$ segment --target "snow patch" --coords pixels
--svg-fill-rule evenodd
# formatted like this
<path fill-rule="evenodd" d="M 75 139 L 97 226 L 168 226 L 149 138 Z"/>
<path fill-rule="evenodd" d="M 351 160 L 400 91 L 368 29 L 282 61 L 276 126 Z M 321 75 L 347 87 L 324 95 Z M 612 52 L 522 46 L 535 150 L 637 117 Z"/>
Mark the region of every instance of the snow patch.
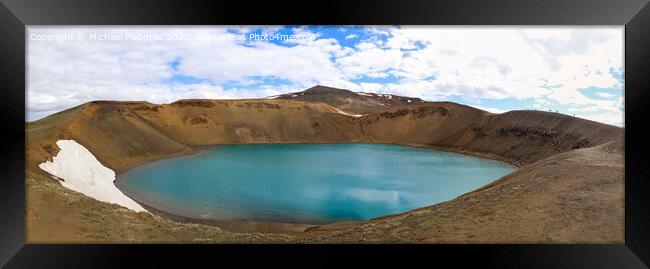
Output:
<path fill-rule="evenodd" d="M 143 207 L 125 195 L 114 185 L 115 175 L 114 171 L 102 165 L 91 152 L 74 140 L 58 140 L 56 143 L 60 150 L 56 157 L 55 155 L 52 162 L 48 161 L 44 163 L 39 164 L 39 168 L 64 181 L 60 181 L 61 185 L 67 188 L 81 193 L 98 201 L 116 204 L 138 212 L 146 211 Z"/>
<path fill-rule="evenodd" d="M 368 93 L 360 92 L 357 94 L 365 96 L 370 96 L 371 97 L 375 95 Z"/>
<path fill-rule="evenodd" d="M 279 95 L 273 95 L 275 96 L 271 96 L 264 98 L 267 99 L 275 99 L 281 96 Z"/>
<path fill-rule="evenodd" d="M 297 95 L 293 94 L 295 95 L 291 95 L 291 97 L 297 97 Z"/>
<path fill-rule="evenodd" d="M 406 101 L 409 103 L 413 102 L 409 99 Z"/>

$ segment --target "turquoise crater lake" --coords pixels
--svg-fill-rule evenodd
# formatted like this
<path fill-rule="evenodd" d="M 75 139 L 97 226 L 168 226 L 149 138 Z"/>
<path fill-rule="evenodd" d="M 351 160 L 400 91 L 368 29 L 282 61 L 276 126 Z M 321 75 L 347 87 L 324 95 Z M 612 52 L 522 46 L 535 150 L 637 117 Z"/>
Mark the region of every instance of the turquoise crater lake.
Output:
<path fill-rule="evenodd" d="M 121 174 L 115 184 L 127 195 L 145 204 L 166 212 L 185 217 L 218 220 L 259 220 L 310 223 L 325 223 L 344 220 L 367 220 L 384 215 L 402 212 L 452 199 L 495 180 L 512 171 L 514 167 L 496 161 L 457 154 L 405 146 L 381 144 L 261 144 L 255 145 L 227 145 L 202 148 L 200 154 L 157 161 L 133 169 Z"/>

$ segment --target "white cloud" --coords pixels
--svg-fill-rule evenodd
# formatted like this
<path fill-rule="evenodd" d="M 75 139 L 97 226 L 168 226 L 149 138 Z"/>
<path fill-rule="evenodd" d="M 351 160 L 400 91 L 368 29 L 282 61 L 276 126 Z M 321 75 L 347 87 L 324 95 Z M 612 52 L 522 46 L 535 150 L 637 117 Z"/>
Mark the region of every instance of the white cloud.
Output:
<path fill-rule="evenodd" d="M 402 54 L 399 50 L 393 49 L 389 50 L 385 50 L 374 47 L 375 48 L 365 48 L 362 50 L 345 57 L 340 58 L 337 60 L 337 64 L 344 76 L 351 79 L 357 78 L 361 76 L 374 73 L 387 71 L 389 68 L 394 67 L 399 64 L 402 58 Z"/>
<path fill-rule="evenodd" d="M 303 27 L 294 30 L 298 34 L 314 34 L 318 39 L 286 41 L 291 47 L 265 42 L 229 40 L 156 41 L 146 42 L 124 41 L 48 42 L 29 41 L 28 46 L 28 117 L 32 120 L 92 100 L 100 99 L 123 100 L 145 100 L 158 103 L 170 102 L 182 98 L 244 98 L 261 97 L 299 90 L 318 84 L 360 91 L 392 93 L 439 101 L 457 95 L 466 100 L 491 99 L 534 100 L 535 108 L 552 108 L 558 106 L 568 106 L 575 111 L 591 111 L 591 117 L 610 122 L 622 116 L 623 100 L 615 95 L 602 92 L 595 93 L 596 98 L 587 97 L 579 90 L 589 87 L 622 89 L 623 85 L 609 70 L 623 70 L 623 27 L 390 27 L 378 26 L 365 28 L 369 36 L 349 34 L 345 39 L 358 41 L 353 48 L 341 46 L 337 40 Z M 230 33 L 221 27 L 30 27 L 27 34 L 63 33 L 84 34 L 96 32 L 144 34 L 160 34 L 164 36 L 186 36 Z M 277 33 L 281 27 L 242 26 L 231 29 L 231 33 L 246 33 L 259 28 L 264 33 Z M 205 79 L 198 82 L 184 83 L 169 81 L 175 74 Z M 265 84 L 263 77 L 281 80 L 282 84 Z M 170 63 L 176 60 L 180 61 L 175 70 Z M 370 79 L 363 82 L 354 82 L 360 78 Z M 603 115 L 594 116 L 596 110 Z M 489 108 L 495 112 L 503 109 Z M 371 82 L 379 78 L 383 82 Z"/>
<path fill-rule="evenodd" d="M 577 116 L 591 120 L 617 126 L 623 126 L 624 124 L 624 119 L 623 114 L 603 113 L 599 113 L 595 114 L 577 114 Z"/>
<path fill-rule="evenodd" d="M 595 95 L 603 98 L 610 98 L 615 97 L 615 95 L 610 93 L 602 92 L 598 92 L 596 93 L 595 94 Z"/>

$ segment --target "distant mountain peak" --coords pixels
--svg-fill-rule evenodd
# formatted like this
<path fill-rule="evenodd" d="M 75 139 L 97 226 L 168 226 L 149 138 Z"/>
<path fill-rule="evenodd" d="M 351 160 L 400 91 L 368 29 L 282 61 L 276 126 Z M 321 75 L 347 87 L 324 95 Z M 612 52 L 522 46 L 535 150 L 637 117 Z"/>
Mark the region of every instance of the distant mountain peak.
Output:
<path fill-rule="evenodd" d="M 326 103 L 345 112 L 355 114 L 365 114 L 375 112 L 396 106 L 404 106 L 422 104 L 427 103 L 419 98 L 401 96 L 389 94 L 354 92 L 349 90 L 320 85 L 316 85 L 303 91 L 283 94 L 273 98 Z"/>

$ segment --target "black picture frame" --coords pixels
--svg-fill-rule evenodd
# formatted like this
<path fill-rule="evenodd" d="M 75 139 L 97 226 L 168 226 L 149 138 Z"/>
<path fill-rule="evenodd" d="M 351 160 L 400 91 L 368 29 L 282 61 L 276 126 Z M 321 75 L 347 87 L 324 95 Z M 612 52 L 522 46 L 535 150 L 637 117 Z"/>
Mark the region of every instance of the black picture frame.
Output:
<path fill-rule="evenodd" d="M 319 265 L 342 265 L 333 255 L 346 256 L 366 265 L 375 262 L 385 265 L 389 263 L 403 264 L 408 261 L 441 266 L 451 261 L 454 266 L 476 263 L 484 267 L 519 268 L 646 268 L 650 261 L 650 165 L 644 164 L 646 153 L 650 150 L 645 140 L 650 134 L 647 117 L 650 113 L 650 7 L 647 0 L 555 0 L 551 1 L 521 0 L 493 1 L 464 0 L 448 1 L 393 1 L 383 0 L 308 2 L 201 1 L 138 1 L 64 0 L 54 1 L 18 0 L 1 0 L 0 11 L 0 93 L 0 131 L 4 145 L 1 156 L 0 199 L 0 264 L 10 268 L 26 268 L 115 267 L 129 265 L 138 260 L 150 267 L 158 265 L 186 265 L 190 260 L 213 262 L 216 258 L 243 264 L 261 262 L 265 265 L 282 265 L 300 255 Z M 474 25 L 625 25 L 625 243 L 618 245 L 603 244 L 527 245 L 51 245 L 25 244 L 25 66 L 25 25 L 155 25 L 235 25 L 244 24 L 267 25 L 325 24 Z"/>

